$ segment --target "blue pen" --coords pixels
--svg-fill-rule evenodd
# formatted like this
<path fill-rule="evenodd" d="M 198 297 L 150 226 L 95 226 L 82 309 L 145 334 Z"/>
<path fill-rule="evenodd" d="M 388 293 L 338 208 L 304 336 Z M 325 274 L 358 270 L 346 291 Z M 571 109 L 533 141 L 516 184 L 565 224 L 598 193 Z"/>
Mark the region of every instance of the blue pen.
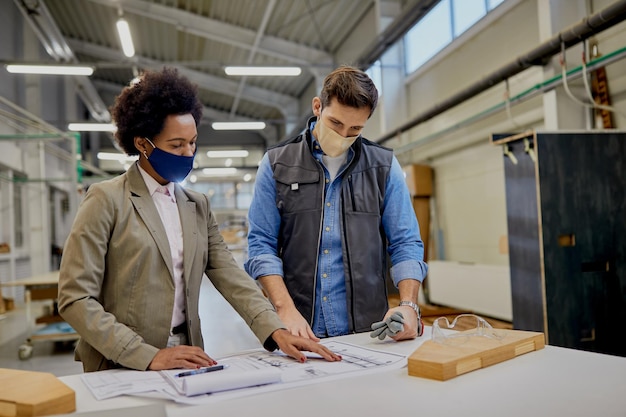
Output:
<path fill-rule="evenodd" d="M 195 370 L 187 371 L 174 375 L 177 377 L 184 377 L 189 376 L 221 370 L 225 368 L 225 365 L 216 365 L 210 367 L 202 368 Z"/>

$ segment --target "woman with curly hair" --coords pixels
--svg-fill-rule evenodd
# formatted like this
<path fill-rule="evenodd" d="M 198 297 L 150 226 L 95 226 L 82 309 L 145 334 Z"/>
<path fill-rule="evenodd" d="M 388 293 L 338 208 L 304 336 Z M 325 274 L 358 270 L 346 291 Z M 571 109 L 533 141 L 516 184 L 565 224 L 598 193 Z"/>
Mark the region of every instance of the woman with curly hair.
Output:
<path fill-rule="evenodd" d="M 82 362 L 85 372 L 121 367 L 142 370 L 193 368 L 213 365 L 217 362 L 204 352 L 198 306 L 200 284 L 204 273 L 247 323 L 267 350 L 279 349 L 302 362 L 307 359 L 301 350 L 317 352 L 329 361 L 340 360 L 339 356 L 313 341 L 291 335 L 252 279 L 236 263 L 221 236 L 207 196 L 184 188 L 177 184 L 187 176 L 192 168 L 197 142 L 197 126 L 201 118 L 202 106 L 197 96 L 197 87 L 173 68 L 160 71 L 148 71 L 121 92 L 110 111 L 117 126 L 116 141 L 128 155 L 139 155 L 139 160 L 125 173 L 113 179 L 91 185 L 81 204 L 65 246 L 61 264 L 59 286 L 59 313 L 81 336 L 75 352 L 76 359 Z"/>

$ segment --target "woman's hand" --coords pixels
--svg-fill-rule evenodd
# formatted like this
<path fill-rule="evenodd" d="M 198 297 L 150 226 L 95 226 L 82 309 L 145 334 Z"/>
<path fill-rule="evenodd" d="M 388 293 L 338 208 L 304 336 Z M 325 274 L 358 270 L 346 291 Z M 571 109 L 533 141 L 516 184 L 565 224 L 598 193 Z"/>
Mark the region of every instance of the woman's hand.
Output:
<path fill-rule="evenodd" d="M 274 331 L 271 336 L 282 352 L 302 363 L 307 361 L 306 355 L 301 352 L 306 351 L 318 354 L 328 361 L 332 362 L 342 360 L 341 356 L 331 351 L 326 347 L 308 338 L 293 335 L 288 331 L 284 329 L 279 329 Z"/>
<path fill-rule="evenodd" d="M 149 370 L 161 370 L 182 368 L 189 369 L 197 369 L 201 367 L 213 366 L 218 363 L 206 354 L 200 347 L 194 346 L 180 345 L 173 347 L 165 348 L 158 351 L 148 367 Z"/>

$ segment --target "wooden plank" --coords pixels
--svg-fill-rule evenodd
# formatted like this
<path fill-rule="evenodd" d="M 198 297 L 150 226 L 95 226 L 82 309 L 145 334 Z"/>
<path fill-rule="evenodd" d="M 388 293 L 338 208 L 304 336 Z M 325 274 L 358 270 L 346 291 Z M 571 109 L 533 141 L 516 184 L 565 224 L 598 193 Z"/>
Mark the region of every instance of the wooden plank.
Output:
<path fill-rule="evenodd" d="M 429 340 L 425 342 L 408 357 L 408 375 L 444 381 L 469 372 L 499 363 L 529 352 L 541 349 L 545 346 L 545 339 L 543 333 L 512 330 L 498 329 L 497 334 L 503 338 L 496 339 L 479 336 L 470 336 L 466 338 L 459 338 L 451 339 L 455 344 L 444 344 Z"/>
<path fill-rule="evenodd" d="M 533 130 L 528 130 L 521 133 L 515 134 L 491 134 L 491 140 L 492 144 L 497 145 L 503 144 L 514 141 L 533 136 L 534 132 Z"/>
<path fill-rule="evenodd" d="M 54 414 L 68 413 L 76 411 L 75 392 L 50 373 L 34 372 L 0 368 L 0 385 L 2 389 L 0 393 L 0 417 L 44 416 Z"/>
<path fill-rule="evenodd" d="M 50 299 L 55 300 L 58 296 L 58 283 L 50 286 L 33 286 L 30 290 L 30 297 L 32 301 L 39 300 L 46 300 Z"/>
<path fill-rule="evenodd" d="M 59 275 L 60 271 L 58 270 L 34 276 L 28 278 L 5 282 L 0 283 L 0 286 L 10 287 L 11 286 L 26 286 L 30 287 L 35 286 L 42 286 L 57 285 L 59 280 Z"/>

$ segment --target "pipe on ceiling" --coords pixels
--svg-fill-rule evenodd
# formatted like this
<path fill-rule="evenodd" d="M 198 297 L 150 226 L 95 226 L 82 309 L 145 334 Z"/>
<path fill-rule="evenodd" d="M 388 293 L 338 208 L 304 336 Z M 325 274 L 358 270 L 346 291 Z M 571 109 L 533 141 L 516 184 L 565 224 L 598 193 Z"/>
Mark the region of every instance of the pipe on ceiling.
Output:
<path fill-rule="evenodd" d="M 562 45 L 568 48 L 625 20 L 626 16 L 626 0 L 619 0 L 600 11 L 585 18 L 580 22 L 560 32 L 547 41 L 530 51 L 498 69 L 477 82 L 434 106 L 387 134 L 376 140 L 377 143 L 383 143 L 423 122 L 428 120 L 473 97 L 499 83 L 515 75 L 532 66 L 546 64 L 548 59 L 561 52 Z"/>

